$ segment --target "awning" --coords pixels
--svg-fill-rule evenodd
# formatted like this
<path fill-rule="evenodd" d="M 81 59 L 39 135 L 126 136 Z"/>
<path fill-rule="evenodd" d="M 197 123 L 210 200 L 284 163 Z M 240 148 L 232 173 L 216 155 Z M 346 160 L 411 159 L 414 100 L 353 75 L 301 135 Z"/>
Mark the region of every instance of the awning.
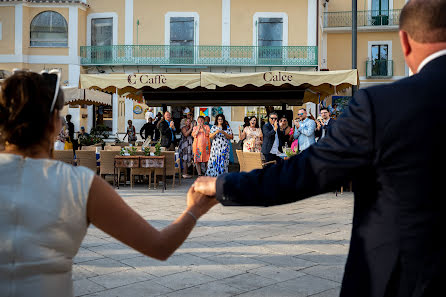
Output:
<path fill-rule="evenodd" d="M 99 105 L 107 105 L 111 106 L 112 95 L 100 91 L 85 89 L 79 89 L 75 87 L 63 87 L 62 89 L 64 93 L 65 100 L 65 104 L 76 104 Z"/>
<path fill-rule="evenodd" d="M 304 102 L 311 101 L 317 103 L 319 99 L 322 99 L 354 85 L 359 85 L 359 80 L 357 70 L 352 70 L 326 71 L 318 72 L 302 71 L 298 72 L 284 71 L 276 71 L 249 73 L 240 73 L 234 74 L 203 72 L 201 74 L 201 86 L 207 88 L 224 87 L 230 85 L 238 87 L 243 87 L 249 85 L 260 87 L 267 85 L 280 87 L 287 84 L 293 86 L 305 88 Z"/>
<path fill-rule="evenodd" d="M 149 105 L 170 104 L 209 104 L 213 98 L 221 104 L 227 101 L 228 105 L 250 105 L 268 101 L 272 105 L 285 103 L 295 105 L 311 101 L 317 103 L 324 98 L 355 85 L 359 85 L 357 69 L 351 70 L 327 71 L 314 72 L 310 71 L 273 71 L 249 73 L 226 73 L 202 72 L 198 74 L 168 73 L 158 74 L 154 73 L 114 74 L 80 74 L 81 88 L 98 90 L 113 93 L 139 101 L 146 99 Z"/>

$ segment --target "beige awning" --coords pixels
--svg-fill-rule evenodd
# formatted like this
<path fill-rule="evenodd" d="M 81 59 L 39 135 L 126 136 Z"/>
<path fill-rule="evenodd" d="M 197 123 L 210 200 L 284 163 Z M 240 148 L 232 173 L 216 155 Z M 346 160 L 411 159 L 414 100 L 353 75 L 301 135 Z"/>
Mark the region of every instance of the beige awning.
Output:
<path fill-rule="evenodd" d="M 137 73 L 135 74 L 81 74 L 81 87 L 87 89 L 93 88 L 94 89 L 100 89 L 104 90 L 111 89 L 117 89 L 122 90 L 123 93 L 135 91 L 144 87 L 156 88 L 167 87 L 173 89 L 180 87 L 186 87 L 190 89 L 200 86 L 200 74 L 161 74 L 145 73 L 143 74 Z"/>
<path fill-rule="evenodd" d="M 75 87 L 64 87 L 63 89 L 65 100 L 65 104 L 72 104 L 103 105 L 107 105 L 111 106 L 112 95 L 102 92 L 94 90 L 84 89 L 79 89 Z"/>
<path fill-rule="evenodd" d="M 287 71 L 275 71 L 248 73 L 223 73 L 201 72 L 201 86 L 210 89 L 232 85 L 238 87 L 243 87 L 247 85 L 252 85 L 258 87 L 267 85 L 280 86 L 287 84 L 304 88 L 306 91 L 304 97 L 304 102 L 311 101 L 317 103 L 319 99 L 322 99 L 337 92 L 355 85 L 359 85 L 359 80 L 357 70 L 351 70 L 327 71 L 316 72 L 304 71 L 297 72 Z"/>

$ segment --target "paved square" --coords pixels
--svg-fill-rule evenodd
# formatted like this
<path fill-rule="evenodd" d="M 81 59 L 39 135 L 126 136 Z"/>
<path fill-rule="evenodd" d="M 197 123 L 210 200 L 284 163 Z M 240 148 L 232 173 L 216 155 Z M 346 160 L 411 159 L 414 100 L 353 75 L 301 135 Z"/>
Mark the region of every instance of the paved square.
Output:
<path fill-rule="evenodd" d="M 202 217 L 186 242 L 169 260 L 162 262 L 143 256 L 91 225 L 78 254 L 74 259 L 73 274 L 75 296 L 114 296 L 118 297 L 153 296 L 247 296 L 267 296 L 271 297 L 300 296 L 325 297 L 338 296 L 350 240 L 353 197 L 351 193 L 340 195 L 329 193 L 291 204 L 267 208 L 257 207 L 225 207 L 218 205 Z M 168 180 L 168 190 L 163 194 L 158 190 L 149 190 L 143 185 L 138 185 L 132 190 L 128 187 L 121 187 L 119 193 L 123 199 L 156 228 L 164 228 L 185 209 L 185 194 L 192 181 L 183 179 L 183 184 L 172 189 Z"/>

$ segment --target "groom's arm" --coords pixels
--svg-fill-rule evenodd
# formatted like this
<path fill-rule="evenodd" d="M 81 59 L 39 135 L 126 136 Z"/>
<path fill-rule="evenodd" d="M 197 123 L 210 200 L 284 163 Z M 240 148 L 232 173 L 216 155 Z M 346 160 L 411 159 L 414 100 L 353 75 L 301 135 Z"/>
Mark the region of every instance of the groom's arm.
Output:
<path fill-rule="evenodd" d="M 220 176 L 216 182 L 216 190 L 217 200 L 226 205 L 268 206 L 289 203 L 332 190 L 341 182 L 349 180 L 360 171 L 371 167 L 373 158 L 374 146 L 374 137 L 372 116 L 373 112 L 371 103 L 365 91 L 359 91 L 352 100 L 344 114 L 332 128 L 328 129 L 327 136 L 298 155 L 276 165 L 264 169 L 252 171 L 248 173 L 231 173 Z"/>

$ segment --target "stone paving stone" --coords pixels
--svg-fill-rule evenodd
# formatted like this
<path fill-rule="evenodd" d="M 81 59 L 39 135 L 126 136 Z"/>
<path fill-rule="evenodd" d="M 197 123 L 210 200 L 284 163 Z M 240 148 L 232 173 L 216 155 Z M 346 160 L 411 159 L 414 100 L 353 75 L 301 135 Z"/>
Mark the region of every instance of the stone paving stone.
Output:
<path fill-rule="evenodd" d="M 121 262 L 108 258 L 101 258 L 103 259 L 94 260 L 80 263 L 79 266 L 82 268 L 86 269 L 95 273 L 99 275 L 107 274 L 120 271 L 131 269 L 131 267 Z"/>
<path fill-rule="evenodd" d="M 185 271 L 187 272 L 182 272 L 154 279 L 154 281 L 160 284 L 173 290 L 178 290 L 203 284 L 216 280 L 215 278 L 205 275 L 192 271 Z"/>
<path fill-rule="evenodd" d="M 303 276 L 305 275 L 304 273 L 297 271 L 281 267 L 271 266 L 265 266 L 251 270 L 248 272 L 252 273 L 281 282 Z"/>
<path fill-rule="evenodd" d="M 128 285 L 116 288 L 103 291 L 94 294 L 86 295 L 89 297 L 122 297 L 126 296 L 137 297 L 160 296 L 165 296 L 172 290 L 156 283 L 152 280 L 148 280 L 150 281 L 141 282 Z"/>
<path fill-rule="evenodd" d="M 73 263 L 80 263 L 93 260 L 104 258 L 104 256 L 100 254 L 94 252 L 88 249 L 84 248 L 81 247 L 76 255 L 73 259 Z"/>
<path fill-rule="evenodd" d="M 303 297 L 308 295 L 306 295 L 298 294 L 279 284 L 275 285 L 273 285 L 266 287 L 254 290 L 238 295 L 235 296 L 239 297 Z"/>
<path fill-rule="evenodd" d="M 311 267 L 317 265 L 317 263 L 297 258 L 287 255 L 262 255 L 254 258 L 257 259 L 257 260 L 271 264 L 275 266 L 284 267 L 293 270 L 297 271 L 306 268 Z"/>
<path fill-rule="evenodd" d="M 280 283 L 280 286 L 283 286 L 290 290 L 294 291 L 297 294 L 307 295 L 311 295 L 315 294 L 331 289 L 339 287 L 340 285 L 339 283 L 335 282 L 325 279 L 308 275 L 307 275 L 294 279 L 293 279 Z"/>
<path fill-rule="evenodd" d="M 250 291 L 259 288 L 267 286 L 275 283 L 275 281 L 271 279 L 259 276 L 255 274 L 247 272 L 247 273 L 242 274 L 228 278 L 224 279 L 223 282 L 228 285 L 245 291 Z"/>
<path fill-rule="evenodd" d="M 108 289 L 122 286 L 143 281 L 149 280 L 154 278 L 154 276 L 148 274 L 143 272 L 136 269 L 128 269 L 130 270 L 121 271 L 104 275 L 89 278 L 89 280 L 102 286 Z"/>
<path fill-rule="evenodd" d="M 221 281 L 214 281 L 216 282 L 211 282 L 201 285 L 189 288 L 182 290 L 176 291 L 165 296 L 168 297 L 195 297 L 199 296 L 220 297 L 233 296 L 239 294 L 243 292 L 243 290 L 238 289 L 225 284 Z"/>
<path fill-rule="evenodd" d="M 123 244 L 117 243 L 109 243 L 107 244 L 106 244 L 94 247 L 90 247 L 89 249 L 97 254 L 111 258 L 115 260 L 121 260 L 136 257 L 141 256 L 141 253 L 128 247 Z"/>
<path fill-rule="evenodd" d="M 312 297 L 338 297 L 340 294 L 340 287 L 332 289 L 316 294 L 310 296 Z"/>
<path fill-rule="evenodd" d="M 346 261 L 346 255 L 339 256 L 337 255 L 331 255 L 318 252 L 310 252 L 310 253 L 298 255 L 294 256 L 294 257 L 314 262 L 319 264 L 328 265 L 345 265 Z"/>
<path fill-rule="evenodd" d="M 268 265 L 267 263 L 257 260 L 259 259 L 249 257 L 242 253 L 238 254 L 227 253 L 225 254 L 219 255 L 211 258 L 211 260 L 224 265 L 224 267 L 231 269 L 235 269 L 246 272 L 246 271 Z"/>
<path fill-rule="evenodd" d="M 175 264 L 172 262 L 168 262 L 169 260 L 172 261 L 172 258 L 179 256 L 174 254 L 168 261 L 163 262 L 144 256 L 137 257 L 123 260 L 121 262 L 140 270 L 155 276 L 160 277 L 184 271 L 190 270 L 189 266 L 190 263 L 182 265 Z"/>
<path fill-rule="evenodd" d="M 77 280 L 73 282 L 73 286 L 74 296 L 82 296 L 88 294 L 93 293 L 104 290 L 105 288 L 87 279 L 83 279 L 81 280 Z"/>
<path fill-rule="evenodd" d="M 89 270 L 83 268 L 77 265 L 73 265 L 72 274 L 72 278 L 73 280 L 77 280 L 86 279 L 92 277 L 97 276 L 97 274 Z"/>
<path fill-rule="evenodd" d="M 301 272 L 311 275 L 326 279 L 327 279 L 341 283 L 343 278 L 344 270 L 344 265 L 319 265 L 304 269 Z"/>
<path fill-rule="evenodd" d="M 82 247 L 87 248 L 101 245 L 110 243 L 109 242 L 109 241 L 87 234 L 84 238 L 83 242 L 82 243 Z"/>

